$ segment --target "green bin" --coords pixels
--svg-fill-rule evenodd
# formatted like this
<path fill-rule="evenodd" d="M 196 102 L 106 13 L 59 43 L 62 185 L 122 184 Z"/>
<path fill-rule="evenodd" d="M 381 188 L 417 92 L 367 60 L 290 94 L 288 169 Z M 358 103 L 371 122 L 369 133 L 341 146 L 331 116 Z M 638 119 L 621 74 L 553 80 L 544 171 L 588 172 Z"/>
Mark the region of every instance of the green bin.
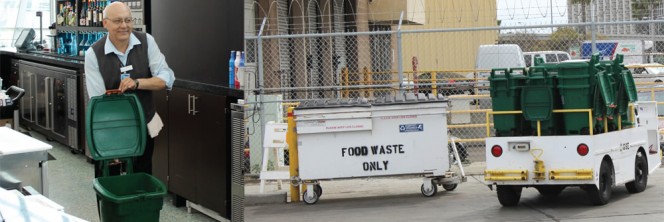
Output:
<path fill-rule="evenodd" d="M 555 87 L 556 85 L 556 75 L 552 75 L 548 73 L 548 69 L 543 66 L 535 66 L 530 68 L 529 74 L 526 83 L 521 92 L 521 106 L 523 111 L 523 115 L 526 120 L 530 121 L 533 131 L 533 135 L 537 135 L 537 121 L 540 121 L 541 135 L 554 135 L 558 134 L 559 126 L 560 125 L 557 117 L 559 114 L 553 112 L 554 109 L 560 109 L 560 97 Z"/>
<path fill-rule="evenodd" d="M 144 152 L 146 140 L 146 126 L 143 111 L 138 98 L 133 94 L 108 94 L 91 98 L 86 111 L 86 134 L 88 147 L 94 160 L 100 161 L 103 168 L 103 177 L 95 178 L 93 185 L 97 196 L 100 218 L 103 222 L 159 221 L 159 214 L 163 204 L 163 197 L 166 193 L 166 188 L 164 184 L 153 176 L 143 173 L 133 173 L 131 157 L 140 156 Z M 115 158 L 127 162 L 127 174 L 118 176 L 108 176 L 108 163 Z"/>
<path fill-rule="evenodd" d="M 594 81 L 594 72 L 592 72 L 593 66 L 586 62 L 563 62 L 558 65 L 558 88 L 560 92 L 562 105 L 562 109 L 591 109 L 593 100 L 591 91 Z M 588 114 L 584 112 L 563 113 L 564 125 L 564 130 L 565 134 L 589 134 Z"/>
<path fill-rule="evenodd" d="M 492 69 L 489 79 L 490 83 L 490 93 L 492 100 L 492 107 L 493 111 L 514 111 L 521 110 L 520 103 L 521 88 L 525 81 L 526 70 L 523 68 L 514 68 L 510 69 L 506 68 L 502 68 L 498 69 Z M 522 115 L 514 114 L 493 114 L 494 123 L 494 127 L 496 131 L 496 136 L 516 136 L 520 135 L 524 132 L 525 120 Z M 521 70 L 524 74 L 513 74 L 511 73 L 516 70 Z"/>

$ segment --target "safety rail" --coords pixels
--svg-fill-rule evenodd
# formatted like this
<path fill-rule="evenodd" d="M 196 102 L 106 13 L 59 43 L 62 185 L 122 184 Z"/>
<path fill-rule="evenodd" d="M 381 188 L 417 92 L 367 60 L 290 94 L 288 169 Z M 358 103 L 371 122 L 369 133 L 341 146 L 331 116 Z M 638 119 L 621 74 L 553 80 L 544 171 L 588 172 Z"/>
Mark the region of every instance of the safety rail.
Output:
<path fill-rule="evenodd" d="M 552 180 L 592 180 L 593 178 L 593 170 L 591 169 L 556 169 L 558 170 L 553 170 L 549 171 L 549 178 Z M 561 175 L 563 174 L 574 174 L 572 175 Z"/>
<path fill-rule="evenodd" d="M 516 181 L 520 180 L 523 181 L 528 180 L 528 170 L 486 170 L 484 171 L 485 175 L 485 180 L 498 181 Z M 517 174 L 514 176 L 508 176 L 511 174 Z"/>
<path fill-rule="evenodd" d="M 593 129 L 594 127 L 592 119 L 592 109 L 555 109 L 551 111 L 554 113 L 565 113 L 584 112 L 588 112 L 589 128 L 589 135 L 594 135 Z M 510 114 L 514 115 L 523 113 L 524 112 L 519 110 L 517 111 L 492 111 L 486 112 L 486 133 L 487 137 L 490 137 L 490 115 L 510 115 Z M 537 137 L 541 136 L 541 121 L 537 120 Z M 608 132 L 608 128 L 605 127 L 605 132 Z"/>

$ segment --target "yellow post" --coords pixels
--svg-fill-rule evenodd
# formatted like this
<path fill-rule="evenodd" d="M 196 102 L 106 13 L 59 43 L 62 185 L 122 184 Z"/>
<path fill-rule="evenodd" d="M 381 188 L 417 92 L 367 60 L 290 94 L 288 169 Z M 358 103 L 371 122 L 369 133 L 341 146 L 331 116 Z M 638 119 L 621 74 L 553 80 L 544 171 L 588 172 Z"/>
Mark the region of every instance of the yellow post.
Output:
<path fill-rule="evenodd" d="M 363 69 L 363 83 L 362 83 L 364 86 L 369 85 L 370 81 L 369 71 L 368 67 L 365 66 Z M 370 97 L 369 96 L 370 91 L 366 89 L 366 86 L 362 91 L 362 96 L 366 98 Z"/>
<path fill-rule="evenodd" d="M 539 138 L 541 135 L 541 121 L 539 120 L 537 120 L 537 134 Z"/>
<path fill-rule="evenodd" d="M 347 67 L 344 67 L 343 69 L 344 81 L 344 85 L 347 86 L 345 90 L 344 88 L 343 96 L 344 98 L 348 98 L 349 96 L 348 88 L 349 84 L 349 72 Z"/>
<path fill-rule="evenodd" d="M 436 87 L 437 79 L 437 72 L 431 72 L 432 93 L 434 93 L 434 95 L 435 95 L 439 94 L 437 92 L 437 85 Z"/>
<path fill-rule="evenodd" d="M 618 130 L 622 130 L 622 126 L 621 122 L 622 120 L 621 119 L 621 115 L 620 114 L 616 115 L 618 116 Z"/>
<path fill-rule="evenodd" d="M 604 116 L 604 129 L 605 133 L 608 133 L 608 121 L 606 116 Z"/>
<path fill-rule="evenodd" d="M 295 130 L 295 124 L 293 114 L 294 107 L 289 107 L 287 117 L 288 128 L 286 136 L 287 143 L 289 148 L 289 166 L 290 174 L 291 178 L 299 176 L 299 168 L 297 142 L 297 138 Z M 292 185 L 292 183 L 290 187 L 291 197 L 291 202 L 300 202 L 300 189 L 299 185 Z"/>
<path fill-rule="evenodd" d="M 589 133 L 590 135 L 594 135 L 593 129 L 594 127 L 592 121 L 593 123 L 592 119 L 593 121 L 592 116 L 592 110 L 587 111 L 589 112 Z"/>
<path fill-rule="evenodd" d="M 489 137 L 490 137 L 490 118 L 489 120 L 490 115 L 490 111 L 487 111 L 486 114 L 486 136 Z"/>

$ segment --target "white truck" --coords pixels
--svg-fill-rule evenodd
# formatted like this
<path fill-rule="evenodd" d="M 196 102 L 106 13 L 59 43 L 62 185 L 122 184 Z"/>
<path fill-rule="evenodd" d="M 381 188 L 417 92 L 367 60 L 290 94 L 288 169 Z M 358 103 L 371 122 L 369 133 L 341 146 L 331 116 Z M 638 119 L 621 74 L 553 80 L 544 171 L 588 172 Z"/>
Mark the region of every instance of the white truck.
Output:
<path fill-rule="evenodd" d="M 624 183 L 629 193 L 637 193 L 646 190 L 649 175 L 661 165 L 661 153 L 659 146 L 657 109 L 656 102 L 652 101 L 634 103 L 633 119 L 634 127 L 599 134 L 581 135 L 493 137 L 486 138 L 486 161 L 485 180 L 490 187 L 496 186 L 498 200 L 504 206 L 514 206 L 518 204 L 523 188 L 531 187 L 536 189 L 544 196 L 556 196 L 565 188 L 569 186 L 578 186 L 588 192 L 591 202 L 596 205 L 602 205 L 608 203 L 613 187 Z"/>
<path fill-rule="evenodd" d="M 624 64 L 626 65 L 646 63 L 649 61 L 653 61 L 648 52 L 653 46 L 653 41 L 639 40 L 598 40 L 596 43 L 596 52 L 600 54 L 602 60 L 613 60 L 617 54 L 624 54 Z M 581 47 L 570 49 L 571 58 L 589 59 L 592 53 L 592 45 L 590 41 L 584 41 L 581 45 Z"/>

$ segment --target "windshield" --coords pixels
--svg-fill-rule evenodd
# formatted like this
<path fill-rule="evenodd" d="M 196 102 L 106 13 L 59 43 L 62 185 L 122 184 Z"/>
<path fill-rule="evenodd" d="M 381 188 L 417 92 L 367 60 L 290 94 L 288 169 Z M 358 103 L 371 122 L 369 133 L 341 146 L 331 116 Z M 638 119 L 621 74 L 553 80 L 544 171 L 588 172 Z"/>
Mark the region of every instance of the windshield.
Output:
<path fill-rule="evenodd" d="M 647 67 L 644 69 L 646 69 L 648 74 L 664 74 L 664 67 Z"/>

